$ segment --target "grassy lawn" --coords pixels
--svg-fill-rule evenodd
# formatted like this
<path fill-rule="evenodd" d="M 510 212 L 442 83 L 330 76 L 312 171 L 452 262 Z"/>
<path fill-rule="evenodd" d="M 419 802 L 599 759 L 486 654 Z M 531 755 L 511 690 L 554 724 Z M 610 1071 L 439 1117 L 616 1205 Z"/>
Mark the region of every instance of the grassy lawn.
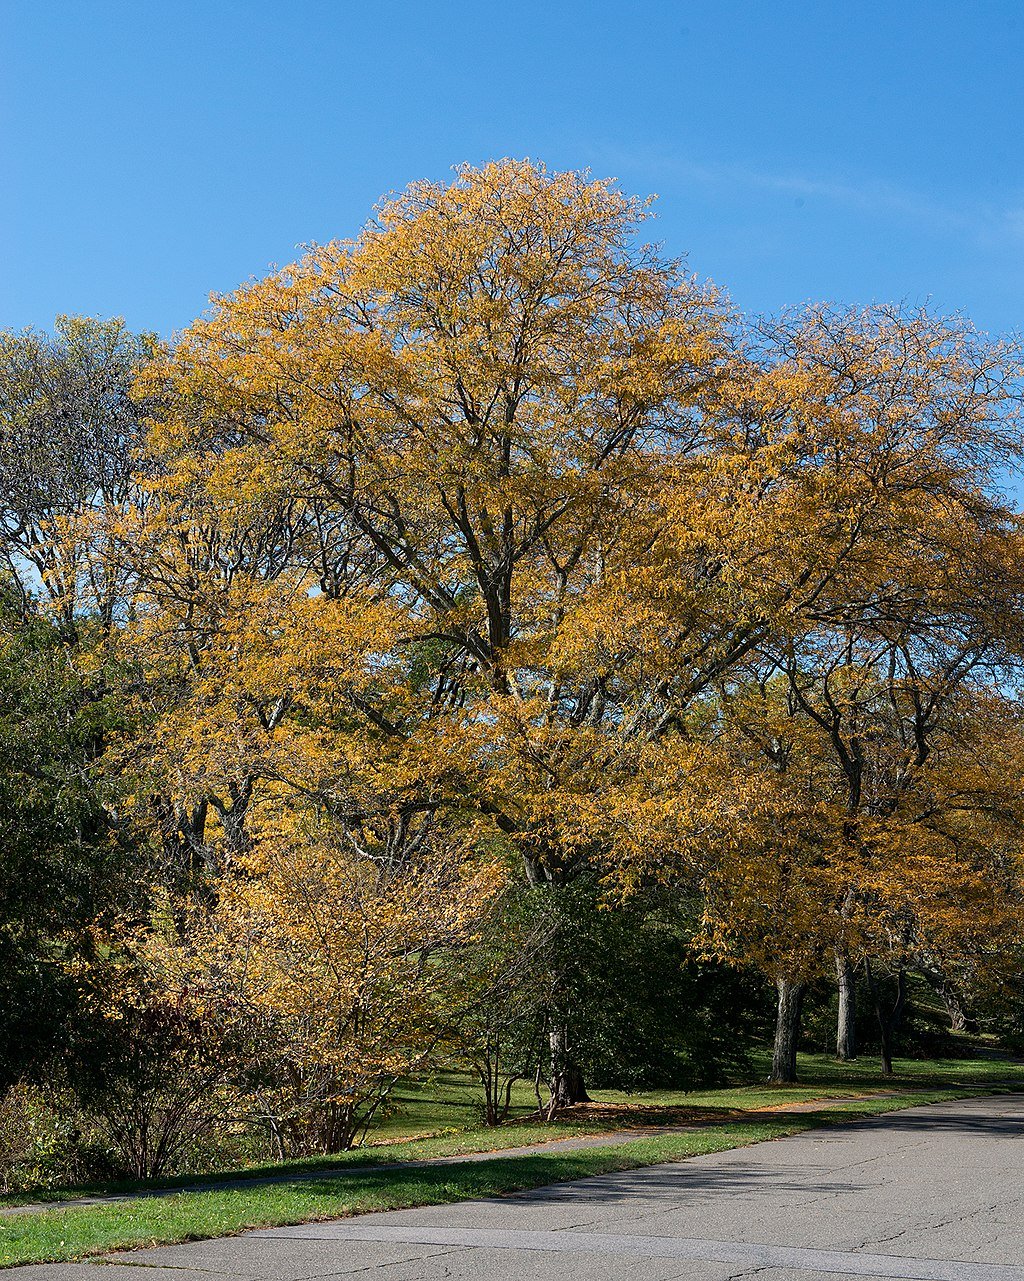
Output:
<path fill-rule="evenodd" d="M 444 1116 L 448 1134 L 370 1147 L 320 1160 L 320 1177 L 288 1178 L 318 1168 L 315 1162 L 265 1168 L 261 1173 L 276 1173 L 280 1181 L 256 1186 L 179 1192 L 171 1195 L 82 1208 L 48 1210 L 0 1219 L 0 1266 L 39 1261 L 71 1260 L 120 1248 L 232 1234 L 250 1227 L 272 1226 L 417 1205 L 441 1204 L 719 1151 L 857 1117 L 933 1101 L 982 1093 L 1011 1081 L 1024 1090 L 1024 1067 L 994 1060 L 898 1061 L 896 1076 L 882 1079 L 868 1064 L 837 1065 L 825 1057 L 805 1057 L 801 1063 L 803 1084 L 782 1089 L 751 1085 L 691 1093 L 663 1092 L 632 1096 L 606 1091 L 597 1092 L 600 1103 L 630 1105 L 550 1126 L 517 1122 L 495 1131 L 475 1127 L 453 1133 L 462 1114 L 458 1081 L 443 1082 L 439 1098 L 427 1088 L 408 1090 L 414 1106 L 420 1095 L 421 1111 L 410 1108 L 406 1122 Z M 681 1107 L 714 1124 L 684 1134 L 660 1134 L 575 1152 L 558 1151 L 503 1157 L 495 1150 L 575 1134 L 635 1126 L 639 1117 L 648 1124 L 678 1120 Z M 877 1095 L 818 1112 L 737 1116 L 738 1112 L 786 1103 L 870 1093 Z M 429 1168 L 373 1169 L 397 1161 L 475 1151 L 496 1153 L 472 1164 Z M 898 1097 L 877 1097 L 879 1091 L 899 1090 Z"/>

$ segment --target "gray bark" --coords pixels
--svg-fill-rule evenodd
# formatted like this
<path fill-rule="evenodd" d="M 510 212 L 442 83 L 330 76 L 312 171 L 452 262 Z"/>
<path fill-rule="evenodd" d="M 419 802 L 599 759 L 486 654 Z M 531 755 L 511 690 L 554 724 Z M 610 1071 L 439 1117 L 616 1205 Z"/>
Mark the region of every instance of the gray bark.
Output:
<path fill-rule="evenodd" d="M 949 1017 L 951 1030 L 960 1033 L 977 1030 L 977 1023 L 970 1019 L 959 994 L 954 985 L 937 969 L 929 965 L 923 965 L 920 972 L 942 1001 Z"/>
<path fill-rule="evenodd" d="M 563 1023 L 551 1029 L 549 1039 L 551 1061 L 550 1076 L 550 1099 L 548 1107 L 549 1118 L 564 1107 L 577 1103 L 592 1101 L 586 1090 L 582 1071 L 571 1055 L 567 1028 Z"/>
<path fill-rule="evenodd" d="M 796 1057 L 802 1005 L 806 984 L 779 977 L 776 981 L 778 997 L 776 1025 L 771 1072 L 768 1083 L 789 1084 L 797 1082 Z"/>
<path fill-rule="evenodd" d="M 836 952 L 836 962 L 838 993 L 838 1006 L 836 1058 L 841 1061 L 854 1061 L 857 1057 L 856 1014 L 856 990 L 854 969 L 848 957 L 841 952 Z"/>
<path fill-rule="evenodd" d="M 893 1075 L 892 1059 L 894 1038 L 901 1026 L 906 1006 L 907 993 L 906 984 L 906 971 L 901 967 L 896 972 L 896 992 L 893 1004 L 890 1010 L 885 1009 L 884 996 L 877 981 L 868 958 L 865 962 L 866 972 L 879 1027 L 881 1048 L 881 1067 L 883 1075 Z"/>

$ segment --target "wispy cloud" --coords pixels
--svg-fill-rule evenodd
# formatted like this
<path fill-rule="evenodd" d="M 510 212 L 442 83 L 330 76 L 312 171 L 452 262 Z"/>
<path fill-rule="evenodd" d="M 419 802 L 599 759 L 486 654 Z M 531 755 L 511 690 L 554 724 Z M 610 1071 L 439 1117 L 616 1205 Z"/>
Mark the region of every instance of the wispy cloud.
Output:
<path fill-rule="evenodd" d="M 820 200 L 877 218 L 910 223 L 934 233 L 967 236 L 988 247 L 997 247 L 1024 242 L 1024 204 L 1019 200 L 1004 206 L 991 202 L 959 202 L 942 200 L 912 189 L 872 179 L 837 178 L 801 173 L 776 171 L 723 163 L 701 163 L 663 156 L 640 156 L 621 152 L 610 160 L 635 168 L 639 162 L 646 171 L 710 188 L 771 192 L 794 197 L 797 201 Z"/>
<path fill-rule="evenodd" d="M 1006 228 L 1009 234 L 1016 239 L 1024 240 L 1024 203 L 1008 210 L 1005 215 Z"/>

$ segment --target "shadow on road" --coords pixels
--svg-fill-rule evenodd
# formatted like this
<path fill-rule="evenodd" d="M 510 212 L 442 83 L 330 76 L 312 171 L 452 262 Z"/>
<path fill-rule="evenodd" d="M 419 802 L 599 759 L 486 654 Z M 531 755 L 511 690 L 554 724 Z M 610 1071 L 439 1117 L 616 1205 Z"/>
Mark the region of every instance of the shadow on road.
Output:
<path fill-rule="evenodd" d="M 853 1112 L 831 1110 L 821 1116 L 843 1124 L 846 1134 L 852 1129 L 876 1129 L 882 1127 L 889 1131 L 907 1133 L 956 1133 L 998 1138 L 1012 1138 L 1024 1135 L 1024 1109 L 1012 1114 L 996 1116 L 959 1111 L 956 1115 L 942 1112 L 941 1105 L 933 1105 L 929 1108 L 909 1111 L 895 1111 L 871 1117 Z M 829 1137 L 827 1131 L 818 1137 Z"/>

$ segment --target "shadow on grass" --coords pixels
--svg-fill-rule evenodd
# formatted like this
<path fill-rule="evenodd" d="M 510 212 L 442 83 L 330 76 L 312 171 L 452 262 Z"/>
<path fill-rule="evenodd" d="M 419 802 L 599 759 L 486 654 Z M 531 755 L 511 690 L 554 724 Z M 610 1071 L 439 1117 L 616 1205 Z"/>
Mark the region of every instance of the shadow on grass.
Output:
<path fill-rule="evenodd" d="M 309 1187 L 319 1179 L 365 1178 L 368 1170 L 392 1167 L 450 1170 L 451 1166 L 409 1166 L 409 1162 L 439 1161 L 484 1152 L 471 1163 L 477 1169 L 497 1161 L 528 1160 L 526 1155 L 502 1157 L 500 1149 L 572 1140 L 574 1136 L 608 1135 L 610 1149 L 616 1132 L 678 1127 L 709 1131 L 748 1120 L 768 1126 L 772 1114 L 757 1109 L 794 1103 L 804 1123 L 817 1125 L 864 1120 L 864 1110 L 845 1111 L 826 1107 L 828 1093 L 864 1094 L 866 1108 L 890 1116 L 890 1108 L 873 1105 L 870 1097 L 893 1090 L 893 1108 L 907 1107 L 921 1094 L 990 1093 L 1005 1084 L 1024 1091 L 1024 1071 L 1019 1064 L 994 1060 L 954 1060 L 923 1064 L 920 1075 L 904 1060 L 895 1076 L 885 1079 L 870 1064 L 837 1064 L 829 1059 L 801 1057 L 801 1080 L 796 1087 L 741 1086 L 724 1089 L 722 1103 L 640 1102 L 597 1103 L 564 1111 L 553 1124 L 539 1123 L 521 1117 L 492 1131 L 468 1129 L 459 1133 L 389 1141 L 344 1153 L 290 1162 L 174 1176 L 150 1182 L 122 1181 L 36 1190 L 0 1197 L 0 1207 L 55 1204 L 76 1199 L 165 1197 L 182 1192 L 227 1191 L 301 1182 Z M 792 1127 L 796 1113 L 779 1111 L 775 1125 Z M 818 1089 L 822 1108 L 802 1111 Z M 536 1158 L 550 1161 L 557 1153 L 540 1150 Z M 487 1151 L 490 1144 L 499 1149 L 493 1156 Z M 1007 1083 L 992 1079 L 1005 1073 Z M 620 1142 L 636 1141 L 631 1133 Z"/>
<path fill-rule="evenodd" d="M 766 1114 L 743 1121 L 667 1134 L 663 1132 L 600 1148 L 515 1155 L 486 1155 L 472 1163 L 392 1168 L 364 1166 L 272 1180 L 261 1186 L 221 1187 L 205 1192 L 152 1191 L 145 1197 L 78 1208 L 58 1209 L 4 1219 L 0 1228 L 0 1265 L 77 1259 L 155 1245 L 233 1235 L 250 1229 L 325 1220 L 356 1214 L 501 1196 L 583 1201 L 619 1200 L 629 1195 L 671 1199 L 683 1193 L 700 1197 L 770 1189 L 775 1196 L 786 1184 L 776 1162 L 737 1157 L 724 1166 L 715 1163 L 681 1164 L 689 1158 L 845 1123 L 876 1124 L 883 1109 L 886 1127 L 995 1135 L 1021 1134 L 1023 1124 L 1014 1118 L 953 1116 L 939 1108 L 909 1116 L 894 1109 L 950 1099 L 948 1093 L 940 1100 L 919 1094 L 879 1103 L 792 1115 Z M 835 1191 L 846 1186 L 823 1171 L 821 1189 Z M 640 1178 L 632 1172 L 647 1166 Z"/>

